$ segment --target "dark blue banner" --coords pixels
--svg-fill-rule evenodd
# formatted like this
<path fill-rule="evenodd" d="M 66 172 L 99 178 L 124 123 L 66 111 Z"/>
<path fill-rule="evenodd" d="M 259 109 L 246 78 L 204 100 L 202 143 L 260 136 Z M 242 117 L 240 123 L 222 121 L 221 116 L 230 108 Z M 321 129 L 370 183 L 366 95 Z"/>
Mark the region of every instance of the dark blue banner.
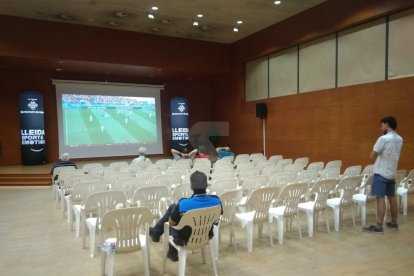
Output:
<path fill-rule="evenodd" d="M 170 103 L 171 117 L 171 148 L 181 151 L 184 147 L 185 148 L 189 146 L 189 128 L 188 117 L 189 115 L 188 102 L 186 98 L 180 97 L 176 97 L 171 99 Z"/>
<path fill-rule="evenodd" d="M 21 161 L 23 165 L 34 165 L 46 163 L 44 119 L 44 108 L 42 95 L 34 91 L 25 91 L 21 93 L 19 102 L 20 108 L 20 126 L 21 148 Z"/>

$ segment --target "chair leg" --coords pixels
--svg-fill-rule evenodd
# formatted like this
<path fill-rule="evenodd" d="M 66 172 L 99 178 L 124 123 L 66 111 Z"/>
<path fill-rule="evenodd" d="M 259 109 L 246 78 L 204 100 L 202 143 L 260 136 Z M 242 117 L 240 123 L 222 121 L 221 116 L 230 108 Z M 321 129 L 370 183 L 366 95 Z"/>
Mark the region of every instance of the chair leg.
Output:
<path fill-rule="evenodd" d="M 100 262 L 101 268 L 101 276 L 103 276 L 107 274 L 106 267 L 106 252 L 102 251 L 100 253 L 100 260 L 101 264 Z"/>
<path fill-rule="evenodd" d="M 273 238 L 273 233 L 272 220 L 270 218 L 270 214 L 269 216 L 269 222 L 268 220 L 269 228 L 269 234 L 271 246 L 274 247 Z"/>
<path fill-rule="evenodd" d="M 281 246 L 283 243 L 284 227 L 284 217 L 278 217 L 276 220 L 278 228 L 278 241 Z"/>
<path fill-rule="evenodd" d="M 181 276 L 185 276 L 186 263 L 186 259 L 187 251 L 184 249 L 180 249 L 178 250 L 179 260 L 178 275 Z"/>
<path fill-rule="evenodd" d="M 362 203 L 358 203 L 358 205 L 360 209 L 361 224 L 363 227 L 366 223 L 366 203 L 364 202 L 360 202 Z"/>
<path fill-rule="evenodd" d="M 354 212 L 353 205 L 351 202 L 351 211 L 353 223 L 353 227 L 356 227 L 355 220 Z"/>
<path fill-rule="evenodd" d="M 147 243 L 146 246 L 142 248 L 141 247 L 142 254 L 144 265 L 144 274 L 145 276 L 149 276 L 149 265 L 150 263 L 149 258 L 150 254 L 149 253 L 149 248 Z"/>
<path fill-rule="evenodd" d="M 308 235 L 309 237 L 313 237 L 314 218 L 314 215 L 312 211 L 308 210 L 307 212 L 306 210 L 307 219 L 308 231 Z"/>
<path fill-rule="evenodd" d="M 329 217 L 329 216 L 327 207 L 326 209 L 325 207 L 324 212 L 325 210 L 325 216 L 327 228 L 327 232 L 330 233 Z"/>
<path fill-rule="evenodd" d="M 210 249 L 212 260 L 213 268 L 215 276 L 219 275 L 218 274 L 217 269 L 216 259 L 214 255 L 214 252 L 215 248 L 212 248 L 215 246 L 213 241 L 211 239 L 210 241 Z"/>
<path fill-rule="evenodd" d="M 253 246 L 253 222 L 249 222 L 246 224 L 247 238 L 247 246 L 248 252 L 252 252 Z"/>
<path fill-rule="evenodd" d="M 111 253 L 107 253 L 107 260 L 108 264 L 107 266 L 108 276 L 113 276 L 114 272 L 114 262 L 115 252 L 109 252 Z"/>
<path fill-rule="evenodd" d="M 302 239 L 301 224 L 299 210 L 297 210 L 297 220 L 298 228 L 300 239 Z"/>
<path fill-rule="evenodd" d="M 340 215 L 340 206 L 334 206 L 333 210 L 334 214 L 335 231 L 339 231 L 339 227 Z"/>
<path fill-rule="evenodd" d="M 403 208 L 403 215 L 405 215 L 406 217 L 407 213 L 408 197 L 408 193 L 405 193 L 401 195 L 401 197 Z"/>
<path fill-rule="evenodd" d="M 213 233 L 214 235 L 212 241 L 213 239 L 214 245 L 214 250 L 215 254 L 214 255 L 215 259 L 218 259 L 219 257 L 219 246 L 220 236 L 219 238 L 220 232 L 220 228 L 219 230 L 220 225 L 214 225 L 213 228 Z"/>
<path fill-rule="evenodd" d="M 95 240 L 96 226 L 94 225 L 90 225 L 89 227 L 88 225 L 89 231 L 89 251 L 90 257 L 94 257 L 95 247 Z"/>

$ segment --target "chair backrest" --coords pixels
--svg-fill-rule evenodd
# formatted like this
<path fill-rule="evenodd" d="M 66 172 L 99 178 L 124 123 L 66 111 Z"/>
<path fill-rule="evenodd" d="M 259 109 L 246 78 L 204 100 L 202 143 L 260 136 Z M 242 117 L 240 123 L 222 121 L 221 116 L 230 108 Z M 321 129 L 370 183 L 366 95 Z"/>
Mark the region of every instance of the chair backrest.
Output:
<path fill-rule="evenodd" d="M 96 162 L 94 163 L 87 163 L 82 166 L 82 170 L 86 173 L 90 173 L 93 168 L 102 168 L 104 164 Z"/>
<path fill-rule="evenodd" d="M 167 168 L 171 167 L 173 162 L 173 160 L 171 159 L 160 159 L 156 161 L 155 164 L 160 164 L 166 167 Z"/>
<path fill-rule="evenodd" d="M 59 177 L 64 174 L 68 173 L 72 173 L 76 171 L 78 171 L 74 166 L 64 166 L 60 167 L 56 167 L 53 171 L 53 180 L 57 174 Z M 80 171 L 82 170 L 78 170 Z"/>
<path fill-rule="evenodd" d="M 235 178 L 235 174 L 234 170 L 230 169 L 226 170 L 224 170 L 214 171 L 211 175 L 211 180 L 213 181 L 222 179 Z"/>
<path fill-rule="evenodd" d="M 245 163 L 242 162 L 238 163 L 237 167 L 236 167 L 235 171 L 238 172 L 242 171 L 247 168 L 256 168 L 254 164 L 251 162 L 249 161 Z"/>
<path fill-rule="evenodd" d="M 257 176 L 252 176 L 244 178 L 242 188 L 244 195 L 245 196 L 249 196 L 252 192 L 254 190 L 258 188 L 264 187 L 268 186 L 268 180 L 267 176 L 263 175 L 255 175 Z"/>
<path fill-rule="evenodd" d="M 225 156 L 220 159 L 220 160 L 225 161 L 231 163 L 233 163 L 234 159 L 234 155 L 227 155 L 229 156 Z"/>
<path fill-rule="evenodd" d="M 97 192 L 106 191 L 107 189 L 106 183 L 105 183 L 101 181 L 90 181 L 92 182 L 88 182 L 78 183 L 73 186 L 71 194 L 71 201 L 74 203 L 81 203 L 85 202 L 87 197 L 91 194 Z"/>
<path fill-rule="evenodd" d="M 365 182 L 363 187 L 360 188 L 364 188 L 364 193 L 366 196 L 366 201 L 370 201 L 375 199 L 376 197 L 372 195 L 372 188 L 373 179 L 374 175 L 373 174 L 369 175 Z"/>
<path fill-rule="evenodd" d="M 280 192 L 279 199 L 282 203 L 281 204 L 285 206 L 284 213 L 284 217 L 297 214 L 298 206 L 299 201 L 304 194 L 308 192 L 308 185 L 305 183 L 291 183 L 293 184 L 289 184 L 282 188 Z"/>
<path fill-rule="evenodd" d="M 111 187 L 112 190 L 122 190 L 125 194 L 127 199 L 130 200 L 132 199 L 135 192 L 138 189 L 146 186 L 146 182 L 145 178 L 141 177 L 131 177 L 127 178 L 123 178 L 119 179 L 116 181 L 114 183 Z"/>
<path fill-rule="evenodd" d="M 118 204 L 122 204 L 122 206 L 126 206 L 126 199 L 125 194 L 121 191 L 103 191 L 89 194 L 85 201 L 84 210 L 87 217 L 90 213 L 97 217 L 97 225 L 99 225 L 104 214 L 109 210 L 115 209 Z"/>
<path fill-rule="evenodd" d="M 212 181 L 210 188 L 210 192 L 211 194 L 215 194 L 219 196 L 223 193 L 228 191 L 233 190 L 237 188 L 237 179 L 233 178 L 224 178 L 226 179 L 221 179 Z"/>
<path fill-rule="evenodd" d="M 176 185 L 174 186 L 181 184 L 181 178 L 179 175 L 173 174 L 161 174 L 161 175 L 154 176 L 150 182 L 150 185 L 153 186 L 163 185 L 169 188 L 170 187 L 173 185 Z"/>
<path fill-rule="evenodd" d="M 355 166 L 351 166 L 346 168 L 342 175 L 342 177 L 349 176 L 355 176 L 361 174 L 361 169 L 362 169 L 361 165 L 357 165 Z"/>
<path fill-rule="evenodd" d="M 113 162 L 108 165 L 109 168 L 113 168 L 114 170 L 119 172 L 121 167 L 127 165 L 129 165 L 127 161 L 116 161 L 118 162 Z"/>
<path fill-rule="evenodd" d="M 256 164 L 256 167 L 262 169 L 265 167 L 269 166 L 273 166 L 274 164 L 273 162 L 269 162 L 269 160 L 263 160 Z"/>
<path fill-rule="evenodd" d="M 204 167 L 208 167 L 210 170 L 211 166 L 211 161 L 209 159 L 205 158 L 196 158 L 194 161 L 193 168 Z"/>
<path fill-rule="evenodd" d="M 310 187 L 314 181 L 316 181 L 319 175 L 320 174 L 316 171 L 310 170 L 306 170 L 299 172 L 295 180 L 293 181 L 296 183 L 307 183 L 309 186 Z"/>
<path fill-rule="evenodd" d="M 272 200 L 276 199 L 279 193 L 280 189 L 277 187 L 265 187 L 263 188 L 259 188 L 253 191 L 247 199 L 246 204 L 246 210 L 250 212 L 251 211 L 256 211 L 254 217 L 253 222 L 262 222 L 267 220 L 270 206 Z"/>
<path fill-rule="evenodd" d="M 302 157 L 295 159 L 295 160 L 293 164 L 300 165 L 302 166 L 302 169 L 306 167 L 307 166 L 309 162 L 309 158 L 307 157 Z"/>
<path fill-rule="evenodd" d="M 79 183 L 83 183 L 97 180 L 97 178 L 92 175 L 83 174 L 77 175 L 79 174 L 71 174 L 67 176 L 64 181 L 60 183 L 60 188 L 64 190 L 65 194 L 66 195 L 72 194 L 71 193 L 74 185 L 75 185 Z"/>
<path fill-rule="evenodd" d="M 289 164 L 285 166 L 283 172 L 293 172 L 298 173 L 304 170 L 302 165 L 300 164 Z"/>
<path fill-rule="evenodd" d="M 323 170 L 324 166 L 324 162 L 318 161 L 319 162 L 314 162 L 310 163 L 307 167 L 307 170 L 311 170 L 319 172 L 319 171 Z"/>
<path fill-rule="evenodd" d="M 330 168 L 341 168 L 342 162 L 342 160 L 334 160 L 330 161 L 326 164 L 325 169 Z"/>
<path fill-rule="evenodd" d="M 360 186 L 362 179 L 362 175 L 358 175 L 360 176 L 349 176 L 342 179 L 341 179 L 336 188 L 336 190 L 340 193 L 341 203 L 339 203 L 343 206 L 350 205 L 352 202 L 352 197 L 356 192 L 357 188 Z"/>
<path fill-rule="evenodd" d="M 368 174 L 366 175 L 370 175 L 373 174 L 373 170 L 374 164 L 370 164 L 366 166 L 365 167 L 361 173 L 363 175 Z"/>
<path fill-rule="evenodd" d="M 249 154 L 239 154 L 235 157 L 234 164 L 237 165 L 240 161 L 241 160 L 248 160 L 250 163 L 250 158 Z"/>
<path fill-rule="evenodd" d="M 132 200 L 132 204 L 134 204 L 138 203 L 138 206 L 144 206 L 148 207 L 151 211 L 154 217 L 158 217 L 159 215 L 159 203 L 161 198 L 168 198 L 169 196 L 169 191 L 167 187 L 163 185 L 159 186 L 150 186 L 138 188 L 135 192 L 133 197 Z"/>
<path fill-rule="evenodd" d="M 190 197 L 193 193 L 193 190 L 192 190 L 190 185 L 188 184 L 180 184 L 174 188 L 174 190 L 172 193 L 172 199 L 174 203 L 176 203 L 182 198 L 186 198 Z"/>
<path fill-rule="evenodd" d="M 410 192 L 410 193 L 414 191 L 414 184 L 412 184 L 414 180 L 414 169 L 412 170 L 411 170 L 407 176 L 408 177 L 406 177 L 400 181 L 401 185 L 408 189 L 407 193 L 408 192 Z M 396 180 L 397 182 L 397 179 Z"/>
<path fill-rule="evenodd" d="M 283 159 L 283 156 L 281 155 L 274 155 L 270 156 L 268 160 L 276 165 L 278 161 Z"/>
<path fill-rule="evenodd" d="M 253 164 L 257 165 L 257 164 L 261 162 L 266 161 L 266 157 L 262 154 L 260 152 L 260 155 L 255 155 L 252 157 L 250 157 Z"/>
<path fill-rule="evenodd" d="M 184 213 L 180 220 L 179 224 L 171 227 L 177 230 L 182 230 L 186 225 L 192 228 L 191 235 L 188 240 L 186 246 L 186 250 L 191 250 L 201 248 L 206 245 L 209 241 L 209 232 L 212 227 L 214 222 L 220 219 L 221 211 L 221 206 L 215 206 L 213 207 L 196 209 Z"/>
<path fill-rule="evenodd" d="M 332 167 L 330 168 L 326 168 L 322 170 L 320 175 L 319 179 L 338 179 L 340 175 L 340 168 L 336 167 Z"/>
<path fill-rule="evenodd" d="M 257 158 L 261 158 L 264 157 L 263 153 L 253 153 L 249 155 L 250 160 L 252 161 Z"/>
<path fill-rule="evenodd" d="M 293 163 L 292 159 L 281 159 L 283 160 L 279 160 L 276 165 L 281 165 L 279 166 L 285 167 L 286 165 L 293 164 Z"/>
<path fill-rule="evenodd" d="M 284 168 L 282 166 L 276 165 L 269 165 L 271 166 L 267 166 L 262 169 L 262 174 L 269 176 L 267 177 L 270 178 L 272 174 L 273 175 L 277 173 L 282 173 Z"/>
<path fill-rule="evenodd" d="M 322 210 L 326 207 L 327 203 L 327 200 L 330 195 L 330 194 L 335 188 L 338 183 L 338 180 L 334 179 L 326 179 L 324 180 L 320 180 L 314 183 L 309 193 L 311 195 L 315 194 L 315 200 L 314 211 L 317 211 Z"/>
<path fill-rule="evenodd" d="M 297 173 L 291 172 L 282 172 L 284 173 L 279 173 L 275 174 L 270 177 L 269 186 L 282 187 L 288 184 L 293 182 L 296 178 L 297 177 Z"/>
<path fill-rule="evenodd" d="M 395 182 L 397 186 L 406 176 L 406 170 L 397 170 L 395 174 Z"/>
<path fill-rule="evenodd" d="M 240 171 L 239 172 L 239 178 L 242 179 L 246 178 L 247 177 L 260 175 L 261 171 L 260 168 L 254 167 L 247 167 Z"/>
<path fill-rule="evenodd" d="M 234 215 L 236 211 L 236 208 L 242 196 L 241 192 L 243 191 L 241 190 L 233 190 L 225 192 L 219 196 L 222 203 L 223 211 L 223 213 L 220 219 L 220 224 L 226 225 L 232 223 L 234 218 Z"/>
<path fill-rule="evenodd" d="M 116 252 L 129 252 L 141 249 L 140 235 L 146 234 L 148 244 L 148 225 L 152 223 L 152 215 L 150 210 L 146 207 L 133 207 L 131 208 L 125 208 L 109 210 L 103 215 L 100 232 L 100 242 L 102 243 L 109 238 L 116 238 Z"/>

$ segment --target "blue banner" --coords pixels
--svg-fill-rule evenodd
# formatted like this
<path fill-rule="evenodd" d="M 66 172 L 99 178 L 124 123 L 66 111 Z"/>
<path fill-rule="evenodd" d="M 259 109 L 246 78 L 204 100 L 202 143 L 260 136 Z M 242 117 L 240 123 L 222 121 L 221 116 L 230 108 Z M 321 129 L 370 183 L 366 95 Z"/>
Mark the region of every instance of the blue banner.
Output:
<path fill-rule="evenodd" d="M 189 115 L 188 102 L 186 98 L 180 97 L 176 97 L 171 99 L 170 103 L 171 117 L 171 146 L 172 148 L 180 151 L 184 148 L 188 148 L 189 144 L 189 126 L 188 119 Z"/>
<path fill-rule="evenodd" d="M 40 93 L 33 91 L 25 91 L 21 93 L 19 101 L 20 109 L 20 126 L 21 148 L 21 161 L 23 165 L 34 165 L 46 163 L 45 141 L 44 118 L 44 111 L 43 98 Z"/>

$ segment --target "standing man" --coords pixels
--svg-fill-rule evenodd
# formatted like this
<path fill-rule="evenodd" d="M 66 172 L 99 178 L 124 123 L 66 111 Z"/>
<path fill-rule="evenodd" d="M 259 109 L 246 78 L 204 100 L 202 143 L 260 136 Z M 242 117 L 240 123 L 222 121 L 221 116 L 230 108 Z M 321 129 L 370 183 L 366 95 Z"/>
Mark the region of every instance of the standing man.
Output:
<path fill-rule="evenodd" d="M 384 134 L 383 136 L 379 137 L 375 144 L 371 153 L 371 158 L 375 159 L 374 170 L 373 168 L 374 176 L 372 186 L 372 195 L 376 196 L 377 206 L 377 223 L 368 227 L 364 227 L 362 230 L 366 232 L 375 233 L 383 233 L 383 228 L 382 226 L 386 210 L 385 200 L 385 196 L 387 196 L 391 210 L 391 222 L 386 222 L 387 227 L 391 229 L 398 230 L 397 217 L 398 212 L 395 194 L 395 175 L 397 168 L 403 141 L 402 137 L 395 132 L 398 123 L 394 117 L 388 116 L 390 117 L 385 117 L 380 121 L 381 125 L 381 130 Z"/>

